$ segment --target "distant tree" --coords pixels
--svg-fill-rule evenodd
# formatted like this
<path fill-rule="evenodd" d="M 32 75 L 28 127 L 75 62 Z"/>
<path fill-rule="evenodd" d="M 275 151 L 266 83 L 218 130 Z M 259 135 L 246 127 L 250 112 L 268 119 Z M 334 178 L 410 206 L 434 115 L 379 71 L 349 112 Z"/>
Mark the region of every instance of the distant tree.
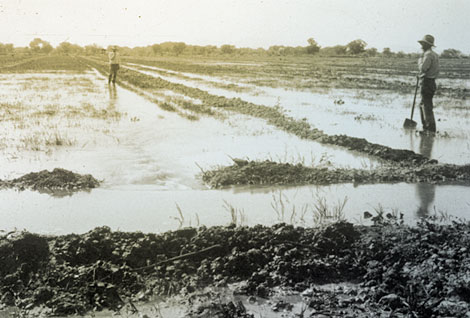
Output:
<path fill-rule="evenodd" d="M 365 49 L 365 53 L 367 56 L 374 57 L 377 55 L 378 51 L 376 48 L 370 48 L 366 50 Z"/>
<path fill-rule="evenodd" d="M 131 49 L 131 54 L 129 55 L 140 56 L 149 56 L 153 54 L 153 51 L 151 46 L 146 46 L 148 47 L 135 47 Z"/>
<path fill-rule="evenodd" d="M 368 44 L 364 41 L 360 39 L 358 39 L 348 43 L 346 46 L 347 48 L 347 52 L 351 54 L 356 55 L 364 52 L 367 45 Z"/>
<path fill-rule="evenodd" d="M 254 49 L 250 48 L 239 48 L 238 51 L 239 54 L 242 55 L 254 55 L 256 51 Z"/>
<path fill-rule="evenodd" d="M 307 41 L 309 45 L 308 45 L 306 49 L 308 54 L 315 54 L 319 52 L 320 51 L 320 47 L 316 41 L 312 38 L 309 38 Z"/>
<path fill-rule="evenodd" d="M 261 48 L 258 48 L 254 51 L 256 51 L 256 55 L 257 55 L 261 56 L 266 54 L 267 52 L 264 48 L 260 47 Z"/>
<path fill-rule="evenodd" d="M 185 50 L 186 46 L 187 45 L 183 42 L 176 42 L 178 43 L 174 43 L 173 48 L 173 53 L 177 56 L 178 56 Z"/>
<path fill-rule="evenodd" d="M 13 52 L 13 54 L 31 54 L 31 50 L 29 46 L 25 46 L 27 47 L 14 47 Z"/>
<path fill-rule="evenodd" d="M 347 46 L 339 45 L 337 45 L 333 47 L 334 51 L 336 55 L 342 55 L 346 54 L 347 50 Z"/>
<path fill-rule="evenodd" d="M 280 51 L 281 51 L 283 47 L 282 46 L 274 45 L 275 46 L 270 46 L 268 49 L 268 55 L 280 55 Z"/>
<path fill-rule="evenodd" d="M 220 49 L 223 54 L 232 54 L 234 53 L 236 49 L 234 45 L 224 44 L 226 45 L 222 45 Z"/>
<path fill-rule="evenodd" d="M 346 46 L 341 45 L 337 45 L 332 47 L 327 47 L 321 48 L 320 53 L 323 55 L 328 56 L 332 56 L 345 55 L 347 50 Z"/>
<path fill-rule="evenodd" d="M 402 51 L 400 51 L 396 53 L 396 57 L 401 58 L 402 58 L 406 57 L 406 53 Z"/>
<path fill-rule="evenodd" d="M 105 49 L 100 46 L 97 45 L 97 44 L 94 44 L 90 45 L 86 45 L 84 48 L 85 54 L 88 55 L 94 55 L 101 54 L 102 50 L 104 50 Z"/>
<path fill-rule="evenodd" d="M 72 53 L 73 49 L 73 47 L 71 43 L 67 42 L 61 42 L 57 47 L 56 49 L 57 53 L 66 55 Z"/>
<path fill-rule="evenodd" d="M 50 43 L 39 38 L 34 38 L 29 44 L 29 46 L 32 52 L 37 53 L 50 53 L 53 49 L 53 48 Z"/>
<path fill-rule="evenodd" d="M 212 45 L 208 45 L 204 47 L 205 49 L 205 53 L 208 55 L 214 55 L 217 51 L 217 46 Z"/>
<path fill-rule="evenodd" d="M 441 54 L 440 56 L 443 58 L 461 58 L 462 56 L 462 55 L 461 51 L 454 49 L 445 49 Z"/>
<path fill-rule="evenodd" d="M 206 50 L 204 46 L 187 46 L 186 51 L 190 53 L 192 55 L 202 55 L 202 56 L 206 55 Z"/>
<path fill-rule="evenodd" d="M 390 57 L 394 54 L 393 53 L 390 48 L 387 47 L 383 49 L 382 54 L 382 55 L 386 57 Z"/>
<path fill-rule="evenodd" d="M 174 42 L 164 42 L 159 44 L 161 48 L 162 54 L 169 53 L 171 53 L 173 50 Z"/>
<path fill-rule="evenodd" d="M 13 53 L 14 49 L 14 48 L 13 44 L 4 44 L 0 43 L 0 54 L 6 54 Z"/>
<path fill-rule="evenodd" d="M 42 52 L 47 54 L 50 53 L 53 49 L 52 45 L 50 43 L 46 42 L 45 41 L 41 50 Z"/>
<path fill-rule="evenodd" d="M 153 44 L 151 47 L 154 54 L 156 55 L 160 55 L 162 52 L 163 51 L 161 46 L 158 44 Z"/>
<path fill-rule="evenodd" d="M 413 53 L 409 53 L 408 52 L 407 57 L 415 59 L 419 59 L 420 56 L 421 58 L 422 53 L 419 53 L 415 52 Z"/>
<path fill-rule="evenodd" d="M 41 49 L 43 45 L 43 40 L 42 40 L 39 38 L 34 38 L 29 44 L 31 51 L 35 52 L 36 53 L 40 52 Z"/>
<path fill-rule="evenodd" d="M 279 49 L 279 55 L 286 56 L 292 53 L 290 49 L 290 47 L 282 46 Z"/>
<path fill-rule="evenodd" d="M 291 50 L 292 54 L 297 56 L 301 55 L 308 54 L 307 49 L 307 47 L 297 46 L 296 47 L 292 47 Z M 317 53 L 319 52 L 318 50 Z M 319 49 L 320 51 L 320 48 Z"/>

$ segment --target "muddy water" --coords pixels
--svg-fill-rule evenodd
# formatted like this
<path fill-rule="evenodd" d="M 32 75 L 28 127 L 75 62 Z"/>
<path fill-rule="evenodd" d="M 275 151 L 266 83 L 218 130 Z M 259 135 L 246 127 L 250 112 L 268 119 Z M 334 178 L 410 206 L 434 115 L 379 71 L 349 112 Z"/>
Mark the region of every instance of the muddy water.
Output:
<path fill-rule="evenodd" d="M 322 199 L 331 210 L 339 206 L 346 200 L 344 211 L 345 218 L 355 223 L 368 222 L 361 220 L 364 211 L 374 212 L 381 209 L 390 212 L 399 211 L 404 213 L 405 221 L 410 222 L 419 217 L 441 213 L 463 218 L 467 218 L 470 202 L 468 195 L 468 187 L 456 186 L 439 186 L 422 184 L 368 185 L 354 187 L 350 184 L 324 187 L 307 186 L 287 188 L 208 190 L 168 190 L 164 191 L 146 190 L 144 186 L 131 189 L 96 189 L 88 193 L 82 193 L 60 198 L 29 191 L 18 192 L 13 190 L 0 190 L 0 215 L 3 229 L 24 228 L 34 232 L 49 233 L 83 233 L 97 226 L 107 225 L 116 230 L 152 232 L 159 232 L 176 229 L 180 226 L 215 225 L 227 225 L 233 220 L 228 209 L 232 207 L 237 210 L 237 223 L 247 225 L 264 224 L 269 225 L 279 222 L 283 222 L 306 226 L 314 224 L 315 206 Z M 176 203 L 182 211 L 182 218 L 177 209 Z"/>
<path fill-rule="evenodd" d="M 330 165 L 359 168 L 379 165 L 377 161 L 354 155 L 341 149 L 326 147 L 314 142 L 306 141 L 267 126 L 259 120 L 241 116 L 233 116 L 223 122 L 216 119 L 204 117 L 197 121 L 190 121 L 170 112 L 163 111 L 154 104 L 120 87 L 108 87 L 104 78 L 100 78 L 95 74 L 88 74 L 92 86 L 100 93 L 83 102 L 78 101 L 78 107 L 92 103 L 97 110 L 111 110 L 122 115 L 118 119 L 94 118 L 80 115 L 64 121 L 59 114 L 31 120 L 29 114 L 37 110 L 34 98 L 22 101 L 17 87 L 12 87 L 3 93 L 27 105 L 21 114 L 22 119 L 2 123 L 3 133 L 8 147 L 4 149 L 5 156 L 0 159 L 2 166 L 1 178 L 13 178 L 28 172 L 43 169 L 51 169 L 58 166 L 82 173 L 90 173 L 103 181 L 103 187 L 121 187 L 131 185 L 151 185 L 156 188 L 167 189 L 204 187 L 193 178 L 200 172 L 200 168 L 209 169 L 217 165 L 228 165 L 232 163 L 231 157 L 258 160 L 270 159 L 277 161 L 329 166 Z M 34 137 L 41 133 L 46 136 L 51 130 L 73 141 L 73 145 L 43 147 L 39 149 L 26 149 L 21 142 L 27 139 L 33 144 L 39 141 L 26 135 L 34 132 Z M 53 95 L 55 105 L 62 107 L 70 102 L 68 94 L 56 96 L 55 90 L 61 91 L 61 86 L 48 90 L 44 88 L 38 96 L 45 101 Z M 74 87 L 77 94 L 89 89 L 78 85 Z M 18 130 L 18 121 L 25 127 Z"/>
<path fill-rule="evenodd" d="M 468 140 L 470 133 L 470 102 L 465 100 L 459 100 L 443 96 L 435 96 L 435 115 L 439 133 L 436 138 L 423 137 L 416 131 L 408 131 L 403 129 L 404 119 L 411 117 L 411 108 L 413 100 L 413 91 L 408 95 L 399 94 L 388 91 L 372 90 L 360 90 L 328 89 L 311 92 L 288 90 L 281 88 L 257 87 L 254 92 L 240 93 L 213 87 L 208 82 L 177 78 L 176 73 L 168 73 L 176 76 L 159 76 L 166 80 L 206 90 L 213 94 L 229 97 L 238 97 L 244 100 L 269 106 L 280 105 L 289 112 L 292 117 L 300 119 L 305 118 L 314 126 L 330 134 L 343 134 L 366 139 L 372 142 L 400 149 L 409 149 L 446 163 L 465 164 L 470 162 L 470 144 Z M 468 88 L 468 81 L 448 79 L 443 79 L 440 86 Z M 219 83 L 228 83 L 226 79 L 220 79 L 215 77 L 194 75 L 191 77 Z M 416 106 L 413 119 L 417 122 L 420 130 L 420 108 Z M 157 76 L 149 67 L 149 71 L 140 71 L 146 74 Z M 416 104 L 420 104 L 418 95 Z"/>
<path fill-rule="evenodd" d="M 344 211 L 346 219 L 359 222 L 363 211 L 378 209 L 380 205 L 388 211 L 395 209 L 404 212 L 408 221 L 435 211 L 441 211 L 464 218 L 469 205 L 467 187 L 399 184 L 362 186 L 342 185 L 323 187 L 261 188 L 243 188 L 223 190 L 207 190 L 196 175 L 203 169 L 232 163 L 230 157 L 260 159 L 338 167 L 367 168 L 381 163 L 334 147 L 326 147 L 311 141 L 306 141 L 264 125 L 262 121 L 242 116 L 234 116 L 224 121 L 204 117 L 197 121 L 190 121 L 172 113 L 164 111 L 141 97 L 120 87 L 108 87 L 105 78 L 89 72 L 81 78 L 73 78 L 73 89 L 66 74 L 49 74 L 47 79 L 33 77 L 1 78 L 7 85 L 1 85 L 3 96 L 8 96 L 8 102 L 22 104 L 20 120 L 9 117 L 0 123 L 0 137 L 8 143 L 0 149 L 1 178 L 13 178 L 28 172 L 60 167 L 82 173 L 90 173 L 102 181 L 102 188 L 63 197 L 28 191 L 0 190 L 0 217 L 3 229 L 23 228 L 34 232 L 49 233 L 85 232 L 97 226 L 107 225 L 116 230 L 158 232 L 175 229 L 181 226 L 224 225 L 233 221 L 229 209 L 235 209 L 237 223 L 249 225 L 285 222 L 301 225 L 313 225 L 315 205 L 325 199 L 327 207 L 334 208 L 347 199 Z M 74 140 L 73 144 L 65 145 L 44 144 L 41 149 L 32 149 L 19 142 L 33 131 L 46 134 L 52 129 L 60 135 Z M 62 106 L 85 107 L 91 103 L 98 113 L 64 116 Z M 60 108 L 49 115 L 31 119 L 30 114 L 38 110 L 51 109 L 51 104 Z M 121 115 L 111 118 L 99 115 L 104 110 Z M 178 213 L 177 204 L 183 214 Z"/>

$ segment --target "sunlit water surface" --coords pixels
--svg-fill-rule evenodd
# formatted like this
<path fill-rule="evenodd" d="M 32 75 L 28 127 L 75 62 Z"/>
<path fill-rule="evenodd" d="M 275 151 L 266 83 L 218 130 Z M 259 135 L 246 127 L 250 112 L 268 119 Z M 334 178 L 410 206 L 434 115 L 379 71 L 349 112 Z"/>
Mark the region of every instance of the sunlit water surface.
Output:
<path fill-rule="evenodd" d="M 224 121 L 206 117 L 191 121 L 161 109 L 156 105 L 137 95 L 120 87 L 108 87 L 104 78 L 93 71 L 84 75 L 56 74 L 2 75 L 0 95 L 5 97 L 5 102 L 25 104 L 21 120 L 7 120 L 0 123 L 0 136 L 3 140 L 0 179 L 17 177 L 29 172 L 60 167 L 80 173 L 89 173 L 102 181 L 100 188 L 63 197 L 30 191 L 0 190 L 0 216 L 2 229 L 23 229 L 43 233 L 83 233 L 97 226 L 107 225 L 116 230 L 154 232 L 173 230 L 182 226 L 225 225 L 231 222 L 248 225 L 282 222 L 308 226 L 317 221 L 319 214 L 315 212 L 322 203 L 332 211 L 345 204 L 342 212 L 348 220 L 360 223 L 364 211 L 384 210 L 393 213 L 403 212 L 405 220 L 411 222 L 419 217 L 435 213 L 465 217 L 469 207 L 468 188 L 461 186 L 440 186 L 421 184 L 395 184 L 355 186 L 351 184 L 318 187 L 312 186 L 253 188 L 248 187 L 219 190 L 210 190 L 200 181 L 199 172 L 220 165 L 231 165 L 233 158 L 277 161 L 329 167 L 369 168 L 380 165 L 379 161 L 335 147 L 327 147 L 312 141 L 307 141 L 267 126 L 262 120 L 236 115 Z M 115 118 L 86 115 L 68 118 L 59 111 L 48 117 L 32 118 L 28 115 L 38 109 L 69 106 L 86 108 L 90 103 L 99 113 L 103 110 L 122 114 Z M 47 135 L 51 131 L 74 141 L 69 145 L 47 145 L 40 149 L 31 149 L 30 144 L 24 142 L 32 131 Z M 308 92 L 299 102 L 289 110 L 293 115 L 301 117 L 300 109 L 307 109 Z M 414 133 L 403 137 L 418 148 L 425 140 Z M 251 98 L 277 101 L 279 96 L 265 95 Z M 321 115 L 344 116 L 326 109 Z M 296 92 L 285 91 L 285 95 L 293 99 Z M 436 138 L 433 149 L 443 140 Z M 341 132 L 342 125 L 338 125 L 336 133 Z M 329 95 L 321 95 L 327 101 Z M 377 127 L 369 131 L 381 130 Z"/>

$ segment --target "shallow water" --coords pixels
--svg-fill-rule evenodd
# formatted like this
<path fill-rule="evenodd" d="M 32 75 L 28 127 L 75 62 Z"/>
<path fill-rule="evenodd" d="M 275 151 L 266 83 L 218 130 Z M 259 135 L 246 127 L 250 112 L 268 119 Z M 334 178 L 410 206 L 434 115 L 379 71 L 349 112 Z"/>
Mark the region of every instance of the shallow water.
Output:
<path fill-rule="evenodd" d="M 324 202 L 328 208 L 334 208 L 347 199 L 343 214 L 349 221 L 360 222 L 363 211 L 383 208 L 387 211 L 397 210 L 403 212 L 408 223 L 427 214 L 442 211 L 458 217 L 465 217 L 469 206 L 468 187 L 398 184 L 355 186 L 351 184 L 318 187 L 314 186 L 253 188 L 247 187 L 222 190 L 208 190 L 197 176 L 201 169 L 232 164 L 231 157 L 320 165 L 328 167 L 344 167 L 361 168 L 377 166 L 380 162 L 334 147 L 328 147 L 290 135 L 266 125 L 262 120 L 235 115 L 224 121 L 206 117 L 196 121 L 191 121 L 161 109 L 155 104 L 121 87 L 107 87 L 105 78 L 92 71 L 76 81 L 73 89 L 63 87 L 74 74 L 49 75 L 45 74 L 1 78 L 9 84 L 1 87 L 3 94 L 25 106 L 22 110 L 23 119 L 11 119 L 0 122 L 0 137 L 7 143 L 0 150 L 1 179 L 14 178 L 29 172 L 59 167 L 86 174 L 90 173 L 103 182 L 101 188 L 62 197 L 29 191 L 0 190 L 0 209 L 1 229 L 26 229 L 33 232 L 62 234 L 72 232 L 83 233 L 97 226 L 106 225 L 115 230 L 158 232 L 176 229 L 180 226 L 225 225 L 233 221 L 230 209 L 236 212 L 236 223 L 249 225 L 285 222 L 300 225 L 313 225 L 315 205 Z M 19 142 L 32 133 L 47 134 L 50 129 L 75 141 L 72 145 L 45 145 L 40 149 L 32 150 Z M 91 103 L 98 113 L 69 115 L 61 107 L 69 104 L 78 109 Z M 43 115 L 32 120 L 27 115 L 50 104 L 51 100 L 60 108 L 50 116 Z M 23 80 L 31 87 L 48 82 L 36 95 L 41 102 L 35 105 L 34 88 L 24 96 Z M 99 115 L 102 110 L 121 114 L 112 118 Z M 429 143 L 423 143 L 422 149 L 430 149 Z M 74 100 L 71 96 L 75 92 L 81 98 Z M 178 214 L 177 204 L 183 215 Z"/>
<path fill-rule="evenodd" d="M 56 114 L 39 118 L 39 122 L 29 119 L 35 100 L 28 100 L 20 119 L 0 123 L 0 137 L 5 139 L 4 155 L 0 159 L 2 168 L 0 179 L 13 178 L 32 171 L 60 167 L 82 173 L 89 173 L 104 181 L 103 187 L 125 186 L 130 184 L 151 185 L 163 189 L 186 188 L 202 188 L 201 183 L 193 179 L 200 172 L 200 167 L 206 170 L 218 165 L 229 165 L 233 163 L 231 158 L 247 158 L 253 160 L 272 160 L 285 162 L 360 168 L 379 165 L 378 161 L 333 147 L 327 147 L 311 141 L 307 141 L 265 125 L 262 120 L 236 115 L 224 121 L 212 118 L 203 117 L 196 121 L 187 120 L 174 113 L 161 110 L 158 106 L 121 87 L 108 88 L 105 79 L 89 74 L 95 88 L 99 93 L 97 98 L 77 103 L 76 108 L 90 102 L 98 110 L 112 110 L 122 116 L 111 120 L 106 117 L 90 118 L 81 114 L 67 120 Z M 64 146 L 48 145 L 45 139 L 51 131 L 74 143 Z M 13 86 L 7 93 L 22 102 L 21 96 Z M 64 105 L 68 99 L 68 93 L 55 100 L 55 105 Z M 42 100 L 54 94 L 55 89 L 40 92 Z M 78 85 L 74 88 L 79 95 L 86 88 Z M 45 143 L 38 150 L 37 142 Z M 30 140 L 29 145 L 24 145 L 24 140 Z M 18 128 L 18 121 L 25 127 Z"/>
<path fill-rule="evenodd" d="M 363 211 L 374 213 L 380 209 L 392 213 L 399 211 L 403 213 L 405 222 L 412 222 L 418 217 L 442 213 L 461 218 L 467 218 L 470 203 L 468 186 L 439 186 L 424 184 L 401 184 L 357 185 L 350 184 L 326 186 L 307 186 L 275 188 L 244 188 L 220 190 L 165 190 L 146 189 L 142 186 L 126 187 L 122 189 L 99 189 L 59 198 L 31 191 L 0 190 L 2 229 L 26 229 L 33 232 L 61 234 L 73 232 L 83 233 L 97 226 L 108 226 L 115 230 L 151 232 L 160 232 L 177 229 L 181 226 L 216 225 L 228 225 L 232 220 L 230 206 L 237 211 L 237 223 L 245 225 L 265 224 L 270 225 L 280 222 L 308 226 L 314 224 L 315 205 L 324 200 L 329 210 L 339 206 L 346 200 L 343 212 L 346 219 L 355 223 L 368 222 L 362 219 Z M 178 211 L 177 205 L 182 210 L 182 218 Z"/>
<path fill-rule="evenodd" d="M 469 114 L 470 102 L 465 100 L 458 100 L 442 96 L 435 96 L 435 114 L 439 134 L 434 138 L 423 137 L 416 131 L 410 131 L 403 129 L 404 119 L 410 118 L 413 94 L 405 95 L 389 91 L 369 90 L 327 89 L 311 92 L 280 88 L 258 87 L 253 92 L 245 93 L 240 93 L 211 86 L 208 82 L 177 78 L 177 72 L 168 72 L 176 76 L 163 76 L 152 72 L 150 67 L 148 71 L 133 69 L 148 75 L 157 76 L 169 81 L 199 88 L 207 91 L 212 94 L 225 96 L 229 98 L 238 98 L 258 104 L 269 106 L 281 106 L 293 117 L 299 119 L 306 118 L 313 126 L 322 130 L 328 134 L 343 134 L 366 139 L 371 142 L 380 144 L 399 149 L 409 149 L 446 163 L 465 164 L 470 163 L 470 118 Z M 461 80 L 443 79 L 441 85 L 465 88 L 469 84 Z M 228 83 L 226 79 L 203 75 L 193 75 L 192 77 L 214 82 Z M 419 95 L 413 118 L 420 126 Z M 423 152 L 421 144 L 428 144 L 427 151 Z M 429 147 L 429 139 L 432 139 L 432 147 Z M 344 104 L 334 103 L 341 100 Z M 190 77 L 187 73 L 183 73 L 186 77 Z"/>

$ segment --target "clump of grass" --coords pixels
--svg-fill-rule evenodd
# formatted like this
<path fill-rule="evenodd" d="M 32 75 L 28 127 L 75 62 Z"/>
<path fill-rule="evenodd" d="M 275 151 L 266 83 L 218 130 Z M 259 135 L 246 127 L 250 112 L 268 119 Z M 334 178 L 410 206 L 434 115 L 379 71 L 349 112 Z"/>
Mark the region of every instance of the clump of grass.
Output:
<path fill-rule="evenodd" d="M 372 221 L 374 225 L 404 225 L 404 214 L 397 209 L 392 209 L 388 212 L 381 204 L 379 204 L 373 208 L 374 212 L 370 214 L 369 210 L 364 212 L 364 218 Z"/>
<path fill-rule="evenodd" d="M 289 217 L 289 222 L 293 225 L 299 222 L 302 224 L 306 223 L 305 217 L 309 209 L 309 204 L 304 204 L 298 209 L 295 204 L 291 202 L 287 196 L 280 191 L 279 191 L 277 195 L 273 193 L 272 197 L 271 206 L 275 212 L 277 216 L 277 220 L 280 222 L 285 222 L 286 217 Z"/>
<path fill-rule="evenodd" d="M 361 114 L 354 117 L 354 120 L 359 121 L 376 121 L 377 119 L 377 117 L 371 114 L 367 115 L 366 115 Z"/>
<path fill-rule="evenodd" d="M 181 209 L 179 205 L 176 203 L 175 203 L 178 214 L 176 217 L 170 217 L 173 219 L 177 221 L 178 223 L 178 229 L 181 229 L 183 227 L 185 219 Z"/>
<path fill-rule="evenodd" d="M 231 220 L 230 225 L 240 226 L 246 223 L 246 215 L 243 209 L 240 209 L 236 208 L 225 200 L 223 200 L 224 204 L 223 206 L 225 210 L 229 212 L 230 214 Z"/>
<path fill-rule="evenodd" d="M 121 118 L 123 114 L 122 113 L 117 111 L 112 107 L 98 109 L 93 105 L 89 103 L 84 103 L 81 108 L 77 110 L 84 116 L 97 119 L 108 119 L 112 118 L 115 119 L 119 119 Z"/>
<path fill-rule="evenodd" d="M 276 214 L 279 222 L 284 222 L 286 213 L 287 213 L 289 201 L 287 197 L 280 191 L 279 191 L 278 195 L 273 194 L 272 197 L 271 207 L 272 207 Z M 294 210 L 295 212 L 295 207 Z"/>
<path fill-rule="evenodd" d="M 340 222 L 345 220 L 344 209 L 348 200 L 347 195 L 343 200 L 339 200 L 335 205 L 331 206 L 327 204 L 326 198 L 317 196 L 316 200 L 313 204 L 313 220 L 314 224 L 321 225 L 321 224 L 330 223 Z"/>
<path fill-rule="evenodd" d="M 76 142 L 76 140 L 67 138 L 62 136 L 59 132 L 54 132 L 54 133 L 47 135 L 44 140 L 46 146 L 73 146 Z"/>
<path fill-rule="evenodd" d="M 49 147 L 54 146 L 58 147 L 65 146 L 72 146 L 76 144 L 76 139 L 71 139 L 62 135 L 60 132 L 56 131 L 55 132 L 47 133 L 46 134 L 38 132 L 35 132 L 32 134 L 21 138 L 20 141 L 24 149 L 28 149 L 34 151 L 40 151 L 45 150 L 44 147 Z"/>

